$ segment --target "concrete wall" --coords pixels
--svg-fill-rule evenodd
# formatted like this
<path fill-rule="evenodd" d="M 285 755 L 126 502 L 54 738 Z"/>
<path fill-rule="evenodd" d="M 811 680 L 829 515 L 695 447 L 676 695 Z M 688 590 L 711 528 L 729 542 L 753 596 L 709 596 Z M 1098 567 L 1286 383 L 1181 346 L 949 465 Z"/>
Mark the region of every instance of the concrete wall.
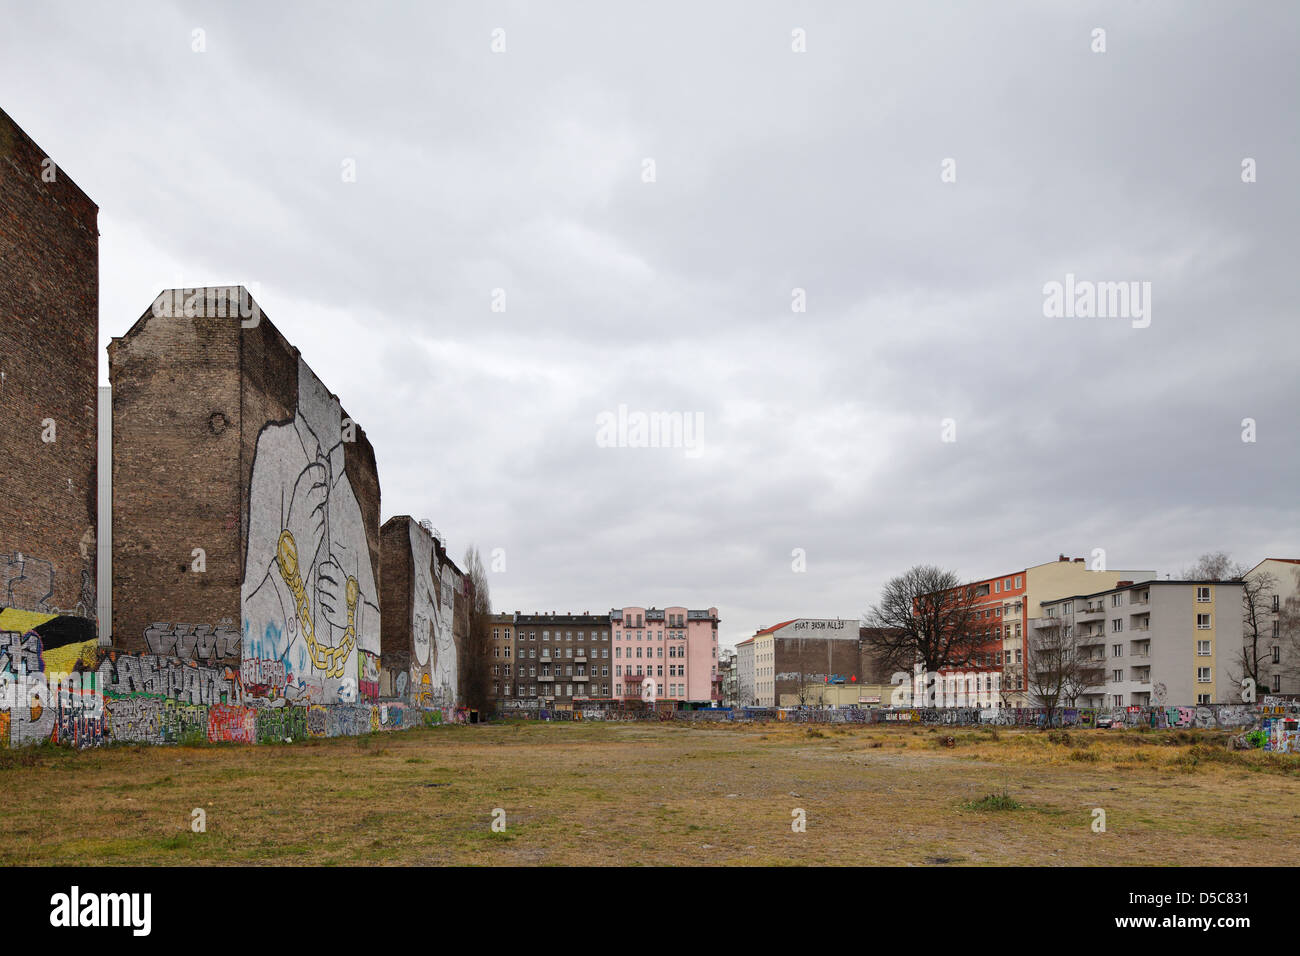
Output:
<path fill-rule="evenodd" d="M 0 487 L 0 607 L 44 614 L 56 611 L 93 620 L 96 610 L 96 459 L 98 351 L 98 250 L 97 207 L 4 112 L 0 111 L 0 447 L 6 457 Z"/>

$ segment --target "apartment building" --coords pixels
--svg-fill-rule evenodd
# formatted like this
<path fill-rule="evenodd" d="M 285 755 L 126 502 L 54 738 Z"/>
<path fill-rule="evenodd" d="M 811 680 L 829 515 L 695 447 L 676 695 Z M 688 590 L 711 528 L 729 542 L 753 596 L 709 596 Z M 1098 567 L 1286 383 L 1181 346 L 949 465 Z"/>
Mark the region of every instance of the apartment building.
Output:
<path fill-rule="evenodd" d="M 757 631 L 753 637 L 749 639 L 753 647 L 754 674 L 753 679 L 753 704 L 762 707 L 776 707 L 776 675 L 777 669 L 775 635 L 778 631 L 796 622 L 792 619 Z"/>
<path fill-rule="evenodd" d="M 512 660 L 501 659 L 501 699 L 507 708 L 512 705 L 550 709 L 571 709 L 575 702 L 606 700 L 611 696 L 611 621 L 609 615 L 544 612 L 525 614 L 515 611 L 513 619 L 514 641 Z"/>
<path fill-rule="evenodd" d="M 514 613 L 497 613 L 492 615 L 489 621 L 491 640 L 491 651 L 489 693 L 489 707 L 500 708 L 505 700 L 515 699 L 514 636 Z"/>
<path fill-rule="evenodd" d="M 1248 620 L 1244 625 L 1243 644 L 1250 645 L 1251 655 L 1259 653 L 1259 695 L 1300 696 L 1300 559 L 1269 558 L 1260 562 L 1243 577 L 1248 582 L 1261 582 L 1262 586 L 1255 604 L 1256 621 L 1253 628 Z M 1258 647 L 1254 647 L 1254 626 L 1259 630 Z"/>
<path fill-rule="evenodd" d="M 1080 660 L 1094 663 L 1095 681 L 1073 702 L 1082 707 L 1111 707 L 1225 703 L 1240 701 L 1240 686 L 1235 676 L 1243 624 L 1243 582 L 1153 580 L 1119 582 L 1114 588 L 1042 602 L 1041 615 L 1029 622 L 1034 633 L 1063 626 Z"/>
<path fill-rule="evenodd" d="M 972 582 L 973 594 L 974 626 L 983 639 L 968 666 L 960 668 L 966 675 L 968 694 L 997 706 L 1017 707 L 1030 705 L 1025 668 L 1025 631 L 1030 611 L 1047 602 L 1070 595 L 1093 592 L 1116 586 L 1119 581 L 1147 580 L 1156 577 L 1153 570 L 1101 570 L 1090 568 L 1082 557 L 1072 558 L 1060 554 L 1057 560 Z M 951 676 L 950 669 L 944 669 L 944 676 Z"/>
<path fill-rule="evenodd" d="M 609 619 L 613 632 L 613 697 L 625 701 L 661 702 L 691 706 L 715 706 L 721 697 L 718 667 L 718 609 L 693 610 L 680 606 L 662 608 L 630 606 L 610 610 Z"/>
<path fill-rule="evenodd" d="M 720 652 L 719 664 L 720 702 L 723 707 L 734 707 L 737 702 L 737 688 L 736 653 L 735 649 L 725 649 Z"/>
<path fill-rule="evenodd" d="M 738 643 L 736 647 L 736 704 L 741 707 L 756 705 L 756 686 L 754 636 Z"/>

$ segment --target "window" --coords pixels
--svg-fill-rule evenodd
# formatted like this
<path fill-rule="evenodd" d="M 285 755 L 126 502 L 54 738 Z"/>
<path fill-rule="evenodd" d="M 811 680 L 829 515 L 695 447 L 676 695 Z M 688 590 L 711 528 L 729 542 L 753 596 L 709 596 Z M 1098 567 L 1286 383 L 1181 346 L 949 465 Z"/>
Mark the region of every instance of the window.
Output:
<path fill-rule="evenodd" d="M 1123 631 L 1123 622 L 1122 618 L 1116 618 L 1111 621 L 1111 629 L 1112 633 L 1119 633 Z"/>
<path fill-rule="evenodd" d="M 1211 704 L 1210 694 L 1197 694 L 1197 704 Z"/>
<path fill-rule="evenodd" d="M 1211 656 L 1211 641 L 1207 640 L 1197 640 L 1197 656 Z"/>
<path fill-rule="evenodd" d="M 1122 694 L 1114 694 L 1113 697 L 1113 705 L 1117 707 L 1124 706 L 1124 698 Z"/>
<path fill-rule="evenodd" d="M 1121 607 L 1123 602 L 1122 601 L 1123 595 L 1122 592 L 1113 594 L 1111 600 L 1111 607 Z"/>
<path fill-rule="evenodd" d="M 1279 611 L 1279 595 L 1272 595 L 1271 602 L 1271 610 L 1275 612 Z"/>
<path fill-rule="evenodd" d="M 1272 663 L 1280 663 L 1280 646 L 1273 646 L 1271 649 Z"/>
<path fill-rule="evenodd" d="M 1197 667 L 1197 683 L 1208 683 L 1212 682 L 1211 673 L 1211 668 L 1207 667 Z"/>
<path fill-rule="evenodd" d="M 1012 578 L 1007 578 L 1004 583 L 1004 589 L 1010 591 L 1012 586 Z"/>
<path fill-rule="evenodd" d="M 1065 602 L 1062 606 L 1062 614 L 1070 614 L 1072 611 L 1072 602 Z"/>
<path fill-rule="evenodd" d="M 1022 585 L 1022 576 L 1015 576 L 1015 586 L 1018 590 Z"/>
<path fill-rule="evenodd" d="M 1202 603 L 1208 603 L 1211 599 L 1211 588 L 1207 586 L 1198 586 L 1196 590 L 1196 601 Z"/>
<path fill-rule="evenodd" d="M 1272 691 L 1276 693 L 1280 692 L 1280 675 L 1275 673 L 1272 677 Z"/>
<path fill-rule="evenodd" d="M 994 591 L 996 594 L 1001 592 L 1001 581 L 995 581 L 994 584 L 995 584 Z"/>
<path fill-rule="evenodd" d="M 1124 679 L 1124 673 L 1123 669 L 1116 669 L 1112 671 L 1112 681 L 1117 682 L 1122 682 Z"/>
<path fill-rule="evenodd" d="M 1113 644 L 1112 647 L 1112 657 L 1123 657 L 1123 644 Z"/>
<path fill-rule="evenodd" d="M 1196 614 L 1196 625 L 1197 629 L 1211 629 L 1211 615 L 1207 614 Z"/>

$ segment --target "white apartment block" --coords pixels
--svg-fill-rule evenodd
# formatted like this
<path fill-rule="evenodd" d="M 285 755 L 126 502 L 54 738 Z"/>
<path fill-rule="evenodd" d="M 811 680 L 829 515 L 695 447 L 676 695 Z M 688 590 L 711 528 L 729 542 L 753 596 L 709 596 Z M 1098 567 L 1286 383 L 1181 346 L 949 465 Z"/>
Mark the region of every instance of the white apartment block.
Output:
<path fill-rule="evenodd" d="M 1063 621 L 1081 659 L 1096 661 L 1104 680 L 1086 690 L 1074 704 L 1081 707 L 1158 706 L 1241 702 L 1239 657 L 1243 620 L 1243 582 L 1148 580 L 1137 583 L 1125 582 L 1107 590 L 1041 602 L 1041 615 L 1030 622 L 1030 641 L 1035 633 Z"/>

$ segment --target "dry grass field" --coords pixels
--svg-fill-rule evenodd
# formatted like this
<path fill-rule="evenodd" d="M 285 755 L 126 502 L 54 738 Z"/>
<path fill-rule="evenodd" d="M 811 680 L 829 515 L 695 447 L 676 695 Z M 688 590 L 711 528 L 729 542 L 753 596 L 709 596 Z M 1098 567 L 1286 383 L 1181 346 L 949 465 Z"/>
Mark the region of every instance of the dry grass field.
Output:
<path fill-rule="evenodd" d="M 1226 734 L 1210 731 L 1037 731 L 1006 729 L 656 723 L 509 724 L 447 727 L 272 746 L 136 747 L 93 750 L 0 751 L 0 865 L 111 864 L 862 865 L 1192 865 L 1300 864 L 1300 757 L 1225 750 Z M 206 833 L 190 832 L 193 809 L 206 810 Z M 494 808 L 505 810 L 505 832 L 490 830 Z M 1106 832 L 1092 831 L 1094 807 L 1105 810 Z M 791 831 L 796 807 L 806 811 L 806 832 Z"/>

